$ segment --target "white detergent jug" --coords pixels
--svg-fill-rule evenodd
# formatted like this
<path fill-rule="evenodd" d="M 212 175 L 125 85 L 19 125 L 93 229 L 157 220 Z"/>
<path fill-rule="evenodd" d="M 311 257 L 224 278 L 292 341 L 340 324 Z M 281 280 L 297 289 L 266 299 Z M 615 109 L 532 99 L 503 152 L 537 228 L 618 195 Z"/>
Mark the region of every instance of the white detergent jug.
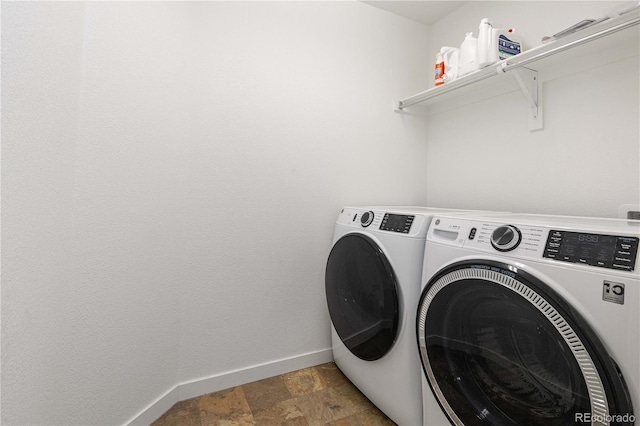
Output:
<path fill-rule="evenodd" d="M 444 62 L 444 74 L 443 79 L 445 83 L 452 81 L 458 77 L 459 62 L 460 50 L 459 48 L 443 46 L 440 51 L 442 55 Z"/>
<path fill-rule="evenodd" d="M 477 54 L 478 39 L 473 36 L 473 33 L 467 32 L 465 38 L 460 47 L 460 52 L 458 73 L 458 77 L 462 76 L 478 69 Z"/>
<path fill-rule="evenodd" d="M 497 49 L 493 49 L 494 43 L 492 43 L 493 31 L 492 24 L 490 23 L 488 18 L 484 18 L 480 21 L 477 48 L 477 63 L 479 68 L 485 67 L 498 61 Z"/>

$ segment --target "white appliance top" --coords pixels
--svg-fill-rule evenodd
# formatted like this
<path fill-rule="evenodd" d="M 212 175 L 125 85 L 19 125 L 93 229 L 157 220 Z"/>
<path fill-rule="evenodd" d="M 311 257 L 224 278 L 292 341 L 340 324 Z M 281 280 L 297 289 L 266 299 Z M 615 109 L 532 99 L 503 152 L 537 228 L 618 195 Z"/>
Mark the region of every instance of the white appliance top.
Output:
<path fill-rule="evenodd" d="M 449 208 L 428 207 L 418 206 L 344 206 L 344 209 L 368 210 L 383 211 L 390 213 L 407 214 L 419 214 L 433 216 L 433 215 L 462 213 L 473 212 L 478 212 L 478 210 L 455 209 Z"/>

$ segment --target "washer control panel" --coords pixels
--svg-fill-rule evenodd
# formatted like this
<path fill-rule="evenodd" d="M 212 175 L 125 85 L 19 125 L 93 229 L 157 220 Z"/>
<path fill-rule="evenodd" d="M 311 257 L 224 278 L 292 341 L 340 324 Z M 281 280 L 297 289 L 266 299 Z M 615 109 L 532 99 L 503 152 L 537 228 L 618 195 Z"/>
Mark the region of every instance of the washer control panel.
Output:
<path fill-rule="evenodd" d="M 635 270 L 639 242 L 639 238 L 622 236 L 575 232 L 551 229 L 544 250 L 543 257 L 566 262 L 584 264 L 618 270 L 631 271 Z"/>
<path fill-rule="evenodd" d="M 632 229 L 625 235 L 624 230 L 611 227 L 611 232 L 606 232 L 609 226 L 608 219 L 598 223 L 603 232 L 587 232 L 573 227 L 570 221 L 564 229 L 557 225 L 541 223 L 532 225 L 520 222 L 509 223 L 514 217 L 501 222 L 448 217 L 435 217 L 431 223 L 427 236 L 428 242 L 467 248 L 481 252 L 497 254 L 524 259 L 545 259 L 628 272 L 636 271 L 639 266 L 640 238 L 636 229 Z"/>
<path fill-rule="evenodd" d="M 336 222 L 336 226 L 346 226 L 356 231 L 375 233 L 381 232 L 379 235 L 391 235 L 405 237 L 420 238 L 424 239 L 426 235 L 431 216 L 427 212 L 423 213 L 420 209 L 394 210 L 384 210 L 373 208 L 344 207 L 339 214 Z"/>

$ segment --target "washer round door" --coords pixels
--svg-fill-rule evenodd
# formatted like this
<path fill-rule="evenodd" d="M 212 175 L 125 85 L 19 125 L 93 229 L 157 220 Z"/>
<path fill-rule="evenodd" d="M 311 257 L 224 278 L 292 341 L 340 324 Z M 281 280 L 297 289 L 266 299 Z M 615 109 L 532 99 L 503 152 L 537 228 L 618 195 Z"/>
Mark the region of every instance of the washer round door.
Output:
<path fill-rule="evenodd" d="M 458 425 L 522 425 L 633 424 L 632 409 L 628 392 L 618 368 L 586 321 L 550 287 L 535 277 L 511 265 L 490 261 L 466 261 L 453 264 L 436 274 L 425 287 L 418 308 L 417 326 L 418 342 L 424 373 L 439 404 L 452 423 Z"/>
<path fill-rule="evenodd" d="M 347 348 L 358 358 L 369 361 L 380 359 L 392 348 L 398 333 L 399 315 L 399 306 L 397 286 L 397 280 L 388 259 L 375 241 L 363 234 L 346 234 L 335 243 L 328 258 L 325 277 L 325 287 L 329 313 L 336 332 Z"/>

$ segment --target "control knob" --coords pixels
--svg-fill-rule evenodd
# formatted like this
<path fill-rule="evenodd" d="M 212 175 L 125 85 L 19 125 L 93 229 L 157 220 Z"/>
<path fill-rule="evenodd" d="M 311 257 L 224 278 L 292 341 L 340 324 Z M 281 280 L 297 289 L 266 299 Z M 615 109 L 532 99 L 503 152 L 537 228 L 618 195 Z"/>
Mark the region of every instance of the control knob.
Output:
<path fill-rule="evenodd" d="M 363 213 L 362 214 L 360 220 L 362 227 L 368 227 L 372 222 L 374 218 L 374 214 L 373 211 L 367 211 Z"/>
<path fill-rule="evenodd" d="M 491 243 L 494 248 L 499 251 L 504 252 L 510 251 L 516 248 L 520 244 L 522 237 L 520 230 L 516 227 L 512 225 L 503 225 L 494 230 L 491 236 Z"/>

